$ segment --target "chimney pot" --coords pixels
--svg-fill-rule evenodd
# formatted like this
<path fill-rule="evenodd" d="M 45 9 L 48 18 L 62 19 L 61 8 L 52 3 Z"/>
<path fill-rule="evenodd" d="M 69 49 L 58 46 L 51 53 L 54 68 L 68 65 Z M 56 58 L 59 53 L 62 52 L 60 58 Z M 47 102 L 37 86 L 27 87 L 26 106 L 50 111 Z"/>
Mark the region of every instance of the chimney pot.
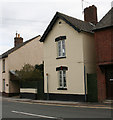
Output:
<path fill-rule="evenodd" d="M 16 33 L 16 37 L 14 39 L 14 45 L 15 47 L 23 43 L 23 38 L 19 36 L 21 35 Z M 18 35 L 18 36 L 17 37 L 17 35 Z"/>
<path fill-rule="evenodd" d="M 18 38 L 20 38 L 20 34 L 18 34 Z"/>

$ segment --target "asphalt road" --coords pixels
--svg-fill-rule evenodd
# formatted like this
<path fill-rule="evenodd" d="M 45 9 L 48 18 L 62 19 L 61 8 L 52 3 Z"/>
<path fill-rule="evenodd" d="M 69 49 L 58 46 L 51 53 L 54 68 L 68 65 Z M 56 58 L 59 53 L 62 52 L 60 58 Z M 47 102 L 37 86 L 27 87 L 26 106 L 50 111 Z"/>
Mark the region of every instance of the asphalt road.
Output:
<path fill-rule="evenodd" d="M 13 118 L 31 118 L 28 120 L 32 120 L 32 118 L 43 120 L 57 120 L 55 119 L 63 120 L 64 118 L 68 118 L 65 120 L 71 120 L 71 118 L 89 118 L 104 118 L 104 120 L 110 118 L 111 118 L 111 110 L 109 109 L 104 109 L 88 108 L 74 107 L 70 106 L 54 105 L 43 104 L 31 103 L 17 102 L 5 100 L 3 100 L 2 105 L 2 118 L 10 118 L 10 120 L 13 120 Z"/>

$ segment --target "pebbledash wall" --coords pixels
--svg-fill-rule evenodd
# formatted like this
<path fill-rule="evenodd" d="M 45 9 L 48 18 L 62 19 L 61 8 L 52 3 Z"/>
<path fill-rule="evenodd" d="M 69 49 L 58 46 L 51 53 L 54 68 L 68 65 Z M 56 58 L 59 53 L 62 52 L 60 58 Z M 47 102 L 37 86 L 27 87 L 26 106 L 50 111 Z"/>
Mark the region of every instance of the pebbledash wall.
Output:
<path fill-rule="evenodd" d="M 14 94 L 19 93 L 20 89 L 19 88 L 19 84 L 15 84 L 15 82 L 10 81 L 10 76 L 9 71 L 14 70 L 12 71 L 19 70 L 26 64 L 36 65 L 37 64 L 42 64 L 43 62 L 43 44 L 39 42 L 40 38 L 40 36 L 39 36 L 35 38 L 26 44 L 9 54 L 8 57 L 1 59 L 0 61 L 4 59 L 5 59 L 5 72 L 1 74 L 0 75 L 0 81 L 6 80 L 5 81 L 5 91 L 4 91 L 7 95 L 12 94 Z M 3 92 L 2 86 L 0 89 L 0 92 Z M 2 73 L 2 70 L 1 71 Z"/>
<path fill-rule="evenodd" d="M 74 96 L 78 96 L 79 101 L 82 99 L 83 102 L 85 93 L 84 82 L 84 72 L 85 70 L 86 78 L 86 82 L 87 80 L 87 73 L 96 73 L 95 62 L 95 49 L 94 38 L 94 34 L 84 32 L 80 32 L 80 33 L 76 31 L 69 25 L 64 21 L 62 19 L 58 19 L 54 25 L 52 29 L 49 33 L 45 40 L 43 45 L 44 49 L 44 90 L 46 94 L 47 92 L 47 78 L 46 73 L 48 73 L 48 87 L 49 91 L 50 99 L 58 99 L 58 98 L 62 99 L 62 96 L 67 96 L 66 100 L 70 99 L 70 97 Z M 65 44 L 66 52 L 66 58 L 60 59 L 56 59 L 57 57 L 57 44 L 54 39 L 60 36 L 66 36 Z M 66 72 L 66 78 L 67 86 L 67 90 L 60 90 L 56 89 L 59 88 L 59 82 L 58 71 L 56 71 L 56 68 L 61 66 L 65 66 L 69 68 L 68 69 Z M 76 98 L 71 98 L 74 100 L 76 100 Z M 85 69 L 84 71 L 84 67 L 85 65 Z M 58 23 L 60 22 L 61 24 Z M 80 100 L 79 98 L 80 96 Z"/>

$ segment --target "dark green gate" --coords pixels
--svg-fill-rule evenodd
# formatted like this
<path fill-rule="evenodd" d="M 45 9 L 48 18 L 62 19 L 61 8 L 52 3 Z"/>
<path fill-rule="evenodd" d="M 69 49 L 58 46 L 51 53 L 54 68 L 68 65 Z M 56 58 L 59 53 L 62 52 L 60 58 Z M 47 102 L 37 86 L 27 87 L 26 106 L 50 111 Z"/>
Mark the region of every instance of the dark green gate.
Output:
<path fill-rule="evenodd" d="M 97 75 L 95 74 L 87 74 L 87 96 L 88 102 L 97 102 L 98 101 L 97 94 Z"/>

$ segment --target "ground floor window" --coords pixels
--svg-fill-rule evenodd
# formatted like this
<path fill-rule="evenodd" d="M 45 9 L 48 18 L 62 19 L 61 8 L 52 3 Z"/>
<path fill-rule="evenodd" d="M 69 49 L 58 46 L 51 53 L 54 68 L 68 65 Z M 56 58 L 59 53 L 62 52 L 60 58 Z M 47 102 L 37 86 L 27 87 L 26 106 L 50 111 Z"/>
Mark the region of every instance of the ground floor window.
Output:
<path fill-rule="evenodd" d="M 66 82 L 66 71 L 64 70 L 60 70 L 59 73 L 59 86 L 60 88 L 64 88 L 67 87 Z"/>
<path fill-rule="evenodd" d="M 67 82 L 66 77 L 66 72 L 68 69 L 68 67 L 64 66 L 59 66 L 61 67 L 57 67 L 56 70 L 57 72 L 58 70 L 58 81 L 59 85 L 58 86 L 59 88 L 57 90 L 67 90 L 67 84 L 66 80 Z M 64 89 L 62 89 L 62 88 L 63 88 Z"/>

